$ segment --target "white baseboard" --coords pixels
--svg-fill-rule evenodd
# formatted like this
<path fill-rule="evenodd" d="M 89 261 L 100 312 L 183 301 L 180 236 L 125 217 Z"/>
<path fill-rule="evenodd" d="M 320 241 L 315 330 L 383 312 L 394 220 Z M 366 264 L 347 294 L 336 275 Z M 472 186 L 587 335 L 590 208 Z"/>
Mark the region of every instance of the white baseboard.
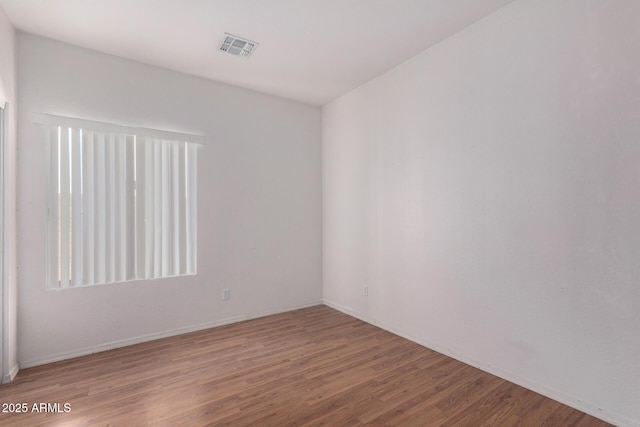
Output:
<path fill-rule="evenodd" d="M 2 383 L 5 384 L 12 382 L 18 373 L 20 369 L 20 365 L 16 363 L 4 377 L 2 380 Z"/>
<path fill-rule="evenodd" d="M 413 337 L 390 325 L 379 322 L 358 313 L 352 309 L 323 298 L 323 304 L 370 324 L 376 326 L 428 348 L 494 375 L 557 401 L 605 421 L 620 427 L 640 427 L 640 420 L 633 420 L 621 415 L 603 409 L 598 406 L 539 383 L 530 379 L 521 377 L 484 363 L 479 362 L 455 351 L 441 346 L 437 344 Z"/>
<path fill-rule="evenodd" d="M 270 315 L 283 313 L 322 304 L 321 300 L 316 302 L 284 309 L 270 310 L 246 315 L 242 315 L 191 326 L 179 328 L 111 342 L 51 355 L 45 357 L 22 361 L 19 364 L 20 368 L 27 368 L 60 361 L 118 348 L 168 337 L 230 324 L 262 317 Z M 14 378 L 17 373 L 17 369 L 13 376 Z"/>

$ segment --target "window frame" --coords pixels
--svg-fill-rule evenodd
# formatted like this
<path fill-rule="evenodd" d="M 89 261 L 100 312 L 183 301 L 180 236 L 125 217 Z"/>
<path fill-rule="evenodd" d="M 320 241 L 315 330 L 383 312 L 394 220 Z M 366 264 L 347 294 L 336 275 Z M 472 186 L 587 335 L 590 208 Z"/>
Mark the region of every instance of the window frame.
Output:
<path fill-rule="evenodd" d="M 197 148 L 206 144 L 204 136 L 137 127 L 122 126 L 108 123 L 40 113 L 33 113 L 34 123 L 43 126 L 47 135 L 47 245 L 47 271 L 46 288 L 50 290 L 66 289 L 141 280 L 150 280 L 193 275 L 197 275 Z M 103 167 L 98 169 L 98 176 L 111 183 L 111 196 L 83 190 L 85 176 L 93 176 L 95 172 L 84 163 L 83 147 L 92 147 L 91 159 L 99 159 L 101 154 L 93 154 L 93 147 L 103 147 Z M 91 240 L 91 245 L 82 245 L 83 240 L 97 232 L 84 224 L 88 210 L 97 218 L 95 227 L 109 227 L 111 240 Z M 111 214 L 119 216 L 122 209 L 129 209 L 120 219 L 120 230 Z M 152 215 L 163 224 L 148 228 L 147 222 L 153 223 Z M 114 185 L 122 186 L 122 191 L 114 198 Z M 178 213 L 183 211 L 190 215 L 181 222 Z M 176 237 L 184 233 L 185 247 Z M 145 173 L 145 166 L 155 170 L 152 175 Z M 70 190 L 61 193 L 61 186 L 68 185 Z M 175 214 L 176 218 L 169 224 L 166 218 Z M 79 226 L 73 219 L 73 215 L 81 217 Z M 137 216 L 142 211 L 142 217 L 130 217 L 130 209 Z M 108 273 L 100 275 L 96 273 L 99 267 Z M 130 178 L 121 178 L 120 172 L 130 174 Z M 103 198 L 100 204 L 95 204 L 93 198 Z M 60 206 L 69 203 L 64 212 L 60 212 Z M 154 198 L 158 199 L 150 205 L 145 201 Z M 60 147 L 69 152 L 60 156 Z M 87 208 L 86 199 L 91 199 L 91 208 Z M 60 178 L 69 174 L 63 185 Z M 114 244 L 126 255 L 117 253 Z M 66 172 L 60 173 L 55 164 L 60 168 L 64 168 Z M 63 128 L 68 136 L 60 136 Z M 59 152 L 53 152 L 55 143 Z M 121 233 L 115 239 L 112 233 Z M 157 249 L 159 240 L 163 249 Z M 97 135 L 102 141 L 92 139 Z M 107 199 L 114 205 L 107 206 Z M 69 223 L 61 228 L 68 218 Z M 111 258 L 105 253 L 111 251 Z"/>

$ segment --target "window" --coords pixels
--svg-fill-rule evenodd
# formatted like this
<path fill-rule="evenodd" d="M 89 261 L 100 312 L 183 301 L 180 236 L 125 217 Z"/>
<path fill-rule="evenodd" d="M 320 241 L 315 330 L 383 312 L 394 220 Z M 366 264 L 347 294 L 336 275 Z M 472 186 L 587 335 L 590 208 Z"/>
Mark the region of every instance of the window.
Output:
<path fill-rule="evenodd" d="M 197 261 L 196 222 L 196 175 L 197 145 L 203 143 L 204 137 L 154 130 L 123 127 L 97 122 L 38 114 L 35 119 L 46 127 L 47 135 L 48 182 L 47 187 L 47 287 L 57 289 L 142 279 L 151 279 L 196 274 Z"/>

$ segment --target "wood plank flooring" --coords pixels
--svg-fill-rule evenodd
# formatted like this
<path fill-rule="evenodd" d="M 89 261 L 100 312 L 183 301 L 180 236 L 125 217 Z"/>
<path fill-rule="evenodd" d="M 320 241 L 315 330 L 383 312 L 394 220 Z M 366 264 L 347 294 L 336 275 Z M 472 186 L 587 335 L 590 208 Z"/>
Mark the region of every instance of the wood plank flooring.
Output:
<path fill-rule="evenodd" d="M 201 426 L 361 426 L 607 426 L 607 423 L 327 307 L 317 306 L 132 346 L 38 367 L 22 370 L 12 384 L 0 387 L 0 403 L 27 404 L 28 413 L 0 413 L 0 425 L 17 426 Z M 60 412 L 32 412 L 34 403 L 58 403 Z M 70 404 L 70 412 L 64 412 L 64 403 Z"/>

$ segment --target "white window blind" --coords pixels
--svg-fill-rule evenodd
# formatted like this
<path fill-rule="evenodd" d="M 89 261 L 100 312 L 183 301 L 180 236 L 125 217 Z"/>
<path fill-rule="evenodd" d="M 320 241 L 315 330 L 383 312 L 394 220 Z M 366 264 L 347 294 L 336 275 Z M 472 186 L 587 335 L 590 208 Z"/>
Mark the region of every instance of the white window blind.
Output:
<path fill-rule="evenodd" d="M 151 279 L 196 274 L 197 263 L 196 220 L 196 190 L 197 146 L 205 141 L 203 137 L 146 129 L 122 127 L 104 123 L 47 115 L 36 115 L 36 121 L 44 125 L 47 133 L 48 182 L 47 191 L 48 226 L 47 237 L 48 287 L 57 289 L 141 279 Z"/>

